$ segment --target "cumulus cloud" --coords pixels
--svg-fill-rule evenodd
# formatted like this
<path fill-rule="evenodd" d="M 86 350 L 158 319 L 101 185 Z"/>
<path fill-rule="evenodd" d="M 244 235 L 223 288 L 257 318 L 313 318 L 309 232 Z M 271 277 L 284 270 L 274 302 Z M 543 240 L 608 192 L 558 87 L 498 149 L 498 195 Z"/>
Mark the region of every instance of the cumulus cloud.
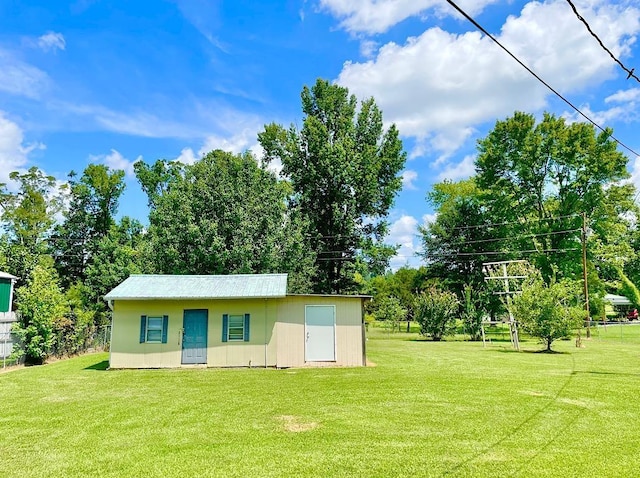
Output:
<path fill-rule="evenodd" d="M 12 188 L 12 182 L 9 178 L 9 174 L 14 171 L 24 171 L 28 161 L 28 155 L 33 151 L 37 149 L 43 149 L 46 147 L 41 143 L 25 144 L 23 130 L 15 123 L 8 119 L 2 111 L 0 111 L 0 182 L 5 183 Z"/>
<path fill-rule="evenodd" d="M 346 62 L 336 81 L 360 97 L 375 97 L 387 120 L 396 123 L 402 135 L 416 138 L 419 153 L 434 152 L 447 158 L 473 133 L 475 127 L 495 118 L 506 117 L 515 110 L 536 111 L 544 107 L 550 92 L 488 38 L 475 31 L 456 35 L 434 26 L 418 36 L 410 38 L 403 44 L 387 43 L 380 48 L 375 58 L 365 62 Z M 543 3 L 531 2 L 524 6 L 519 16 L 510 16 L 495 36 L 517 56 L 560 92 L 566 93 L 584 90 L 614 76 L 617 66 L 589 35 L 564 2 L 557 0 Z M 635 34 L 640 31 L 640 11 L 635 8 L 607 4 L 600 0 L 594 0 L 583 8 L 583 15 L 615 54 L 621 57 L 629 53 Z M 549 23 L 550 17 L 554 19 L 552 29 Z"/>
<path fill-rule="evenodd" d="M 410 17 L 423 14 L 432 9 L 437 16 L 452 15 L 458 15 L 454 9 L 440 0 L 320 0 L 320 6 L 341 21 L 341 27 L 353 34 L 372 34 L 383 33 L 395 25 Z M 459 7 L 473 15 L 479 13 L 489 4 L 495 3 L 499 0 L 458 0 Z"/>
<path fill-rule="evenodd" d="M 413 266 L 417 265 L 420 261 L 416 254 L 419 250 L 418 229 L 418 220 L 412 216 L 408 215 L 403 215 L 391 224 L 386 242 L 390 244 L 399 245 L 399 249 L 396 255 L 390 260 L 390 266 L 394 271 L 406 264 Z"/>
<path fill-rule="evenodd" d="M 64 36 L 60 33 L 50 31 L 45 34 L 39 37 L 37 43 L 39 48 L 46 52 L 60 50 L 65 50 L 66 42 Z"/>
<path fill-rule="evenodd" d="M 417 188 L 414 183 L 418 177 L 418 172 L 411 170 L 406 170 L 401 174 L 403 188 L 410 190 L 416 190 Z"/>
<path fill-rule="evenodd" d="M 459 163 L 449 164 L 439 173 L 438 178 L 439 181 L 447 180 L 456 181 L 468 178 L 475 174 L 475 155 L 466 155 Z"/>
<path fill-rule="evenodd" d="M 109 154 L 99 155 L 90 155 L 88 159 L 92 162 L 102 163 L 115 170 L 123 170 L 127 177 L 134 177 L 135 175 L 133 165 L 135 162 L 143 159 L 141 155 L 132 161 L 123 156 L 120 152 L 112 148 Z"/>

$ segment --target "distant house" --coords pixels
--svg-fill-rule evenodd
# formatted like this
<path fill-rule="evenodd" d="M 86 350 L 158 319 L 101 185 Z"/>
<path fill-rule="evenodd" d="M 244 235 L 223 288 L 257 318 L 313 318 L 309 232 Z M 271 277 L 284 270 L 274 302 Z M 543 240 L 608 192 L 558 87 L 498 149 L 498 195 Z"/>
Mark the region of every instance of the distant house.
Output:
<path fill-rule="evenodd" d="M 287 295 L 287 274 L 249 274 L 245 275 L 132 275 L 105 296 L 113 314 L 110 362 L 111 368 L 158 368 L 187 366 L 198 364 L 214 367 L 236 367 L 241 366 L 298 367 L 310 365 L 362 366 L 366 364 L 362 305 L 367 296 L 307 295 Z"/>

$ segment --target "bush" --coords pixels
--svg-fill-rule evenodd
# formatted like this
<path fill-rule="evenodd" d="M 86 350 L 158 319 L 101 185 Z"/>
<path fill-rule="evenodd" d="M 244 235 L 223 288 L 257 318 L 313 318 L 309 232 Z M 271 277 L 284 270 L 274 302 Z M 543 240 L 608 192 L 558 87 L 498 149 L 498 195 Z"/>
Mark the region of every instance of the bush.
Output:
<path fill-rule="evenodd" d="M 444 291 L 434 287 L 431 287 L 420 294 L 417 299 L 416 310 L 416 319 L 420 326 L 420 333 L 424 336 L 429 336 L 435 341 L 440 341 L 444 336 L 455 334 L 456 323 L 455 319 L 457 314 L 459 303 L 455 294 L 448 291 Z"/>
<path fill-rule="evenodd" d="M 527 333 L 540 339 L 547 351 L 551 351 L 553 341 L 569 336 L 576 328 L 581 327 L 587 313 L 579 305 L 580 294 L 576 289 L 575 285 L 567 281 L 556 282 L 546 285 L 539 276 L 533 276 L 523 284 L 522 293 L 514 297 L 512 301 L 512 311 L 519 326 Z"/>

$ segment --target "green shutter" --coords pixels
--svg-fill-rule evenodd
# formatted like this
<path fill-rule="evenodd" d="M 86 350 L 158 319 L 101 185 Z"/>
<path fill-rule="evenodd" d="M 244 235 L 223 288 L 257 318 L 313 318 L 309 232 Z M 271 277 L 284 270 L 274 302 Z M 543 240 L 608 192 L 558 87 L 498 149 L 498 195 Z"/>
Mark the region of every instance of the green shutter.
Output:
<path fill-rule="evenodd" d="M 141 316 L 140 327 L 140 343 L 144 343 L 146 338 L 146 326 L 147 318 L 146 314 Z"/>
<path fill-rule="evenodd" d="M 228 336 L 228 314 L 223 314 L 222 323 L 222 342 L 227 342 Z"/>
<path fill-rule="evenodd" d="M 6 279 L 2 278 L 0 281 L 0 312 L 7 312 L 11 310 L 11 306 L 10 301 L 12 284 L 11 279 Z"/>
<path fill-rule="evenodd" d="M 168 321 L 168 316 L 164 314 L 163 318 L 162 333 L 162 343 L 166 344 L 167 342 Z"/>
<path fill-rule="evenodd" d="M 246 313 L 244 317 L 244 338 L 243 338 L 245 342 L 248 342 L 250 337 L 249 332 L 250 314 Z"/>

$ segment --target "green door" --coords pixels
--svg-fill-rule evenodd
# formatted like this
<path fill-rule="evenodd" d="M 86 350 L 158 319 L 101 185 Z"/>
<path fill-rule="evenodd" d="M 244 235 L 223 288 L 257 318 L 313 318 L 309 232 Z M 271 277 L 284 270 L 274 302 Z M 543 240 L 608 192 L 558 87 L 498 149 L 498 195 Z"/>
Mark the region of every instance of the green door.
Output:
<path fill-rule="evenodd" d="M 182 364 L 207 364 L 207 341 L 208 319 L 208 311 L 205 309 L 184 310 L 183 325 L 182 358 Z"/>

